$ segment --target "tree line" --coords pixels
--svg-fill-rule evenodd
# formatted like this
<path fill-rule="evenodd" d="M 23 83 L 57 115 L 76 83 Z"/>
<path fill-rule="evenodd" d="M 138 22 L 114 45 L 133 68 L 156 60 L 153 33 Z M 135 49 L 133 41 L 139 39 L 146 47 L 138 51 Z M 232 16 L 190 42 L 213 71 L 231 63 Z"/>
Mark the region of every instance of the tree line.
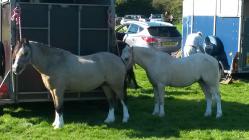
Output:
<path fill-rule="evenodd" d="M 166 11 L 170 13 L 175 17 L 173 18 L 181 18 L 182 16 L 182 0 L 116 0 L 116 12 L 118 16 L 123 16 L 127 14 L 139 14 L 144 15 L 148 17 L 151 13 L 159 13 L 164 14 Z"/>

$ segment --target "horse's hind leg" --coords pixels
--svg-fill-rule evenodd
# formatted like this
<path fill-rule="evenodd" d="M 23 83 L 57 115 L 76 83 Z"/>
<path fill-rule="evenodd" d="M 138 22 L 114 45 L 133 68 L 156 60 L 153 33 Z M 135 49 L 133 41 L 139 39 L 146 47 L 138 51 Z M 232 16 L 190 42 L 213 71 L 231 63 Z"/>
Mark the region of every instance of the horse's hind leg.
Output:
<path fill-rule="evenodd" d="M 161 117 L 165 116 L 164 105 L 164 98 L 165 90 L 164 92 L 165 86 L 162 84 L 158 84 L 157 87 L 158 93 L 159 107 L 159 117 Z"/>
<path fill-rule="evenodd" d="M 114 106 L 114 100 L 113 93 L 111 88 L 108 87 L 110 86 L 104 85 L 103 84 L 102 88 L 107 98 L 109 105 L 109 111 L 107 117 L 104 122 L 107 123 L 111 123 L 115 121 Z"/>
<path fill-rule="evenodd" d="M 112 86 L 112 90 L 116 93 L 118 97 L 121 101 L 121 102 L 123 109 L 123 117 L 122 122 L 124 123 L 128 122 L 129 118 L 129 114 L 128 109 L 125 102 L 124 101 L 124 91 L 127 90 L 123 88 L 125 87 L 119 86 L 115 85 L 117 86 Z"/>
<path fill-rule="evenodd" d="M 154 92 L 154 109 L 152 115 L 159 115 L 159 107 L 160 109 L 159 104 L 159 96 L 158 89 L 155 87 L 153 88 Z"/>
<path fill-rule="evenodd" d="M 222 115 L 221 100 L 220 94 L 219 93 L 219 89 L 217 87 L 213 87 L 210 89 L 214 96 L 216 103 L 217 109 L 216 118 L 220 118 Z"/>
<path fill-rule="evenodd" d="M 206 85 L 203 81 L 200 81 L 199 83 L 204 93 L 206 101 L 206 110 L 204 116 L 206 117 L 211 116 L 212 112 L 212 92 L 210 92 L 210 89 L 208 85 L 207 87 L 207 83 Z"/>

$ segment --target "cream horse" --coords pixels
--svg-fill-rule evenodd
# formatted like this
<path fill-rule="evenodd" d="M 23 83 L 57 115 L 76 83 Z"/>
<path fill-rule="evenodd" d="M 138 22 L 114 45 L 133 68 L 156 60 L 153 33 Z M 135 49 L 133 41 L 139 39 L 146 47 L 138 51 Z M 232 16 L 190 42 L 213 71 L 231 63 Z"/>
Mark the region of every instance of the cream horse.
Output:
<path fill-rule="evenodd" d="M 173 57 L 166 53 L 161 52 L 154 49 L 141 47 L 127 47 L 123 50 L 121 58 L 129 65 L 136 63 L 142 67 L 145 70 L 149 80 L 153 87 L 154 91 L 155 103 L 154 108 L 153 115 L 158 115 L 161 117 L 165 115 L 164 108 L 164 96 L 165 86 L 182 87 L 191 85 L 195 82 L 199 83 L 205 95 L 207 104 L 206 109 L 205 116 L 211 116 L 212 110 L 212 95 L 214 96 L 217 104 L 217 109 L 216 118 L 220 118 L 222 116 L 221 101 L 219 91 L 219 68 L 217 60 L 211 56 L 202 53 L 194 54 L 188 57 L 179 59 Z"/>
<path fill-rule="evenodd" d="M 12 67 L 14 73 L 19 74 L 25 69 L 26 65 L 31 64 L 41 75 L 43 82 L 45 86 L 50 92 L 52 96 L 55 108 L 55 119 L 52 125 L 56 128 L 60 128 L 64 125 L 62 108 L 63 108 L 64 91 L 86 92 L 95 89 L 101 86 L 108 100 L 109 104 L 109 112 L 107 118 L 105 119 L 105 123 L 110 123 L 115 121 L 114 109 L 113 102 L 113 98 L 114 92 L 121 101 L 123 108 L 123 122 L 127 122 L 129 118 L 128 108 L 126 106 L 123 100 L 125 91 L 124 84 L 126 72 L 126 67 L 122 61 L 119 57 L 113 54 L 106 52 L 102 52 L 91 55 L 83 56 L 77 56 L 67 51 L 61 49 L 48 47 L 43 44 L 36 42 L 30 41 L 25 41 L 21 43 L 17 43 L 14 54 L 15 61 Z"/>

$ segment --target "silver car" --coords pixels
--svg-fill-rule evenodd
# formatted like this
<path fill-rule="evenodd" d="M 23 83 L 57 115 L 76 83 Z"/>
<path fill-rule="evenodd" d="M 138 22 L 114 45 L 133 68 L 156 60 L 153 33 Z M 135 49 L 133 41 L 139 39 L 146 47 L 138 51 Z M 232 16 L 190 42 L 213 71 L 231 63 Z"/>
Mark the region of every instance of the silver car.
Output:
<path fill-rule="evenodd" d="M 145 47 L 149 47 L 157 49 L 165 52 L 170 53 L 177 51 L 181 48 L 181 35 L 178 31 L 175 26 L 170 23 L 157 21 L 149 22 L 129 21 L 126 22 L 126 23 L 116 28 L 116 34 L 118 39 L 121 40 L 121 39 L 126 43 L 131 46 Z"/>

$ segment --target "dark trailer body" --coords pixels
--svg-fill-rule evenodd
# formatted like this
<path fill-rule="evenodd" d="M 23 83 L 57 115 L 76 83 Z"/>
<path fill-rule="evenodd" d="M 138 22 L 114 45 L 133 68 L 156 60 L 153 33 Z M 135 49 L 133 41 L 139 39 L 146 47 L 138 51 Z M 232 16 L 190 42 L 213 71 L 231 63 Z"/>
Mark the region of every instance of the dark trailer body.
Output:
<path fill-rule="evenodd" d="M 111 52 L 115 43 L 114 25 L 111 21 L 115 21 L 115 17 L 114 0 L 29 0 L 12 0 L 1 2 L 1 43 L 3 44 L 5 57 L 5 66 L 1 66 L 5 69 L 4 75 L 6 75 L 8 70 L 11 69 L 12 58 L 11 53 L 11 47 L 13 47 L 18 37 L 19 32 L 16 23 L 10 20 L 12 11 L 17 5 L 21 7 L 21 26 L 22 36 L 34 41 L 40 42 L 51 46 L 64 49 L 78 55 L 86 55 L 98 52 L 105 51 Z M 15 76 L 11 71 L 4 83 L 9 86 L 7 99 L 0 99 L 0 104 L 22 102 L 49 101 L 51 100 L 50 95 L 42 83 L 41 77 L 37 71 L 30 65 L 20 76 Z M 100 89 L 97 89 L 89 93 L 65 93 L 65 100 L 88 100 L 105 99 L 104 95 Z"/>

